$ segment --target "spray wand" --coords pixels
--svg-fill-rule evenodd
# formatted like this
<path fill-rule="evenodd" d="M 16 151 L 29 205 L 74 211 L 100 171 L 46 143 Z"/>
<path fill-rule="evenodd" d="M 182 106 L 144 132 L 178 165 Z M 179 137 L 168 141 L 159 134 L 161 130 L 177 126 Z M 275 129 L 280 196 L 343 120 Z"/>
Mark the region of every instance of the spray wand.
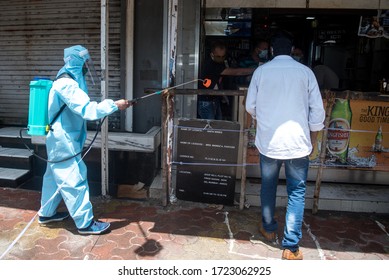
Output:
<path fill-rule="evenodd" d="M 151 93 L 144 96 L 135 98 L 136 99 L 128 100 L 128 101 L 133 104 L 138 102 L 139 100 L 150 97 L 154 95 L 158 95 L 162 93 L 163 92 L 168 91 L 175 88 L 191 83 L 198 81 L 202 81 L 204 87 L 205 86 L 207 89 L 211 84 L 211 80 L 206 78 L 207 79 L 197 79 L 193 80 L 174 86 L 166 88 L 162 90 Z"/>

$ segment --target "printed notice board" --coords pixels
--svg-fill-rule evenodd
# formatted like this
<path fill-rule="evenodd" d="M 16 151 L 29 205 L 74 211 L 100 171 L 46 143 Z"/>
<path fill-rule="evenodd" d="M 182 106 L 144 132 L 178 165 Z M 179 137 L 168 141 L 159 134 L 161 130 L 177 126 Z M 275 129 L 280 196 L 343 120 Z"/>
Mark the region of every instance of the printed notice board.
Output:
<path fill-rule="evenodd" d="M 234 203 L 234 199 L 236 176 L 236 166 L 238 158 L 240 127 L 239 123 L 227 121 L 188 119 L 179 119 L 177 128 L 175 160 L 177 164 L 176 191 L 176 195 L 178 199 L 201 202 L 231 205 Z"/>

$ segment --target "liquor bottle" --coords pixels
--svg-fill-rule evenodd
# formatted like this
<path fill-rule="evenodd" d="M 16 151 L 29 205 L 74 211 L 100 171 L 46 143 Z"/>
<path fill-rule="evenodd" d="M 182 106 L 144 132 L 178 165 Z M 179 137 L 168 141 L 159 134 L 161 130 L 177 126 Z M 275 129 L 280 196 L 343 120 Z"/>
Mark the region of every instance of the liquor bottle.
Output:
<path fill-rule="evenodd" d="M 387 87 L 387 82 L 385 78 L 384 77 L 381 81 L 380 89 L 380 93 L 383 94 L 385 94 L 387 91 L 388 85 Z"/>
<path fill-rule="evenodd" d="M 382 132 L 382 127 L 380 126 L 375 137 L 374 151 L 379 152 L 383 151 L 382 150 L 382 143 L 383 139 Z"/>
<path fill-rule="evenodd" d="M 385 94 L 389 94 L 389 87 L 388 82 L 386 82 L 385 93 Z"/>
<path fill-rule="evenodd" d="M 342 99 L 336 98 L 331 114 L 327 137 L 328 138 L 327 147 L 328 156 L 333 157 L 338 161 L 343 164 L 347 162 L 350 133 L 352 114 L 349 101 L 348 99 Z"/>

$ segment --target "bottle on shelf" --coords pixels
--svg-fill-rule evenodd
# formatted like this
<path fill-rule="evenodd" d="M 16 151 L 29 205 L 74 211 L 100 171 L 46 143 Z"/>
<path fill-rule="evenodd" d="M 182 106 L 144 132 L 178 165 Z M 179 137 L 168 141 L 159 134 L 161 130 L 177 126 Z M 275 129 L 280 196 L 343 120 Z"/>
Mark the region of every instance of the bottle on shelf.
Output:
<path fill-rule="evenodd" d="M 388 88 L 386 78 L 384 78 L 381 80 L 380 87 L 380 93 L 383 94 L 387 93 L 388 92 Z"/>
<path fill-rule="evenodd" d="M 389 86 L 387 82 L 386 83 L 385 90 L 385 94 L 389 94 Z"/>

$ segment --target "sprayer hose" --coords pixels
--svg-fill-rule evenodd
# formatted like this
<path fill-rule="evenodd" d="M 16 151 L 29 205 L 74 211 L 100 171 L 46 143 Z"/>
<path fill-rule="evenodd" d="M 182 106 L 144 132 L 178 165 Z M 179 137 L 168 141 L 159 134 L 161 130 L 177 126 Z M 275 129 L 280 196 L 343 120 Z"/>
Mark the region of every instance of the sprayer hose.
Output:
<path fill-rule="evenodd" d="M 88 146 L 77 153 L 76 154 L 60 160 L 52 161 L 54 160 L 49 160 L 40 156 L 33 151 L 27 144 L 24 139 L 21 132 L 29 130 L 27 129 L 29 128 L 24 128 L 20 129 L 19 133 L 19 137 L 24 146 L 29 150 L 31 154 L 39 159 L 48 163 L 61 163 L 76 157 L 87 151 L 89 151 L 95 141 L 103 123 L 105 121 L 106 117 L 103 118 L 103 119 L 99 121 L 98 126 L 97 124 L 96 132 L 92 140 Z"/>

